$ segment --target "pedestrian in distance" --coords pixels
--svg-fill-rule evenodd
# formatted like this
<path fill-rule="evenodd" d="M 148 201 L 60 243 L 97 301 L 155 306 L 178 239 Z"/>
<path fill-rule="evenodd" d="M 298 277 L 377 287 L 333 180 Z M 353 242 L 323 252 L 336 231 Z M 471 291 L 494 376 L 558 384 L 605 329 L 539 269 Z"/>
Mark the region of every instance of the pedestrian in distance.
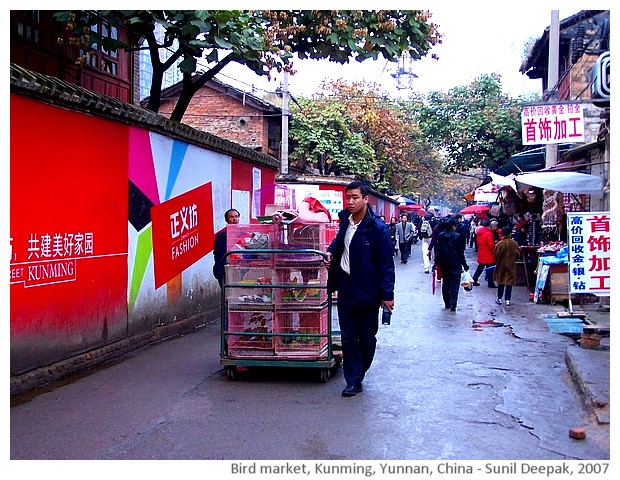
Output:
<path fill-rule="evenodd" d="M 396 231 L 396 236 L 398 241 L 401 258 L 401 263 L 406 264 L 410 255 L 413 238 L 415 233 L 413 224 L 409 222 L 407 214 L 401 214 L 401 221 L 397 224 Z"/>
<path fill-rule="evenodd" d="M 393 257 L 395 257 L 398 251 L 398 244 L 396 236 L 396 228 L 398 223 L 398 219 L 395 217 L 391 217 L 389 225 L 390 235 L 392 241 L 393 251 Z"/>
<path fill-rule="evenodd" d="M 476 230 L 480 227 L 480 223 L 478 218 L 474 218 L 471 222 L 470 224 L 469 243 L 469 248 L 475 248 L 475 251 L 479 250 L 478 249 L 476 239 Z"/>
<path fill-rule="evenodd" d="M 469 223 L 464 221 L 464 218 L 462 214 L 457 214 L 453 216 L 457 223 L 456 231 L 459 235 L 463 244 L 463 249 L 467 248 L 466 247 L 469 234 Z"/>
<path fill-rule="evenodd" d="M 461 274 L 463 270 L 468 271 L 469 267 L 465 259 L 463 242 L 460 236 L 456 231 L 458 221 L 452 218 L 444 222 L 444 230 L 439 234 L 435 248 L 435 264 L 439 265 L 442 275 L 442 295 L 445 307 L 452 311 L 456 311 L 460 286 Z"/>
<path fill-rule="evenodd" d="M 430 273 L 431 263 L 429 255 L 429 248 L 433 231 L 430 221 L 432 214 L 427 214 L 422 222 L 420 226 L 419 232 L 419 236 L 421 240 L 422 244 L 422 254 L 424 269 L 424 273 Z"/>
<path fill-rule="evenodd" d="M 480 286 L 478 279 L 486 269 L 495 265 L 495 258 L 493 253 L 495 245 L 493 234 L 490 228 L 490 220 L 483 220 L 480 227 L 476 230 L 477 244 L 478 245 L 477 258 L 478 265 L 472 277 L 473 279 L 473 286 Z M 496 288 L 496 286 L 491 275 L 487 275 L 487 284 L 489 288 Z"/>
<path fill-rule="evenodd" d="M 500 241 L 502 237 L 501 234 L 501 230 L 499 229 L 499 225 L 498 221 L 494 220 L 493 219 L 490 223 L 489 227 L 492 233 L 494 242 L 496 243 Z"/>
<path fill-rule="evenodd" d="M 213 274 L 218 281 L 220 288 L 223 288 L 225 263 L 226 265 L 225 255 L 227 252 L 227 232 L 225 228 L 215 236 L 214 242 L 213 255 L 214 257 Z M 231 208 L 225 212 L 224 217 L 227 224 L 239 224 L 240 214 L 238 210 Z"/>
<path fill-rule="evenodd" d="M 502 240 L 497 243 L 494 248 L 495 266 L 494 279 L 498 286 L 496 304 L 502 304 L 502 297 L 504 297 L 506 306 L 511 306 L 511 298 L 512 288 L 516 283 L 516 262 L 520 254 L 520 248 L 517 242 L 512 238 L 511 231 L 511 227 L 504 227 L 502 230 Z"/>
<path fill-rule="evenodd" d="M 436 245 L 439 234 L 443 232 L 444 228 L 444 224 L 451 216 L 447 216 L 445 217 L 441 217 L 437 219 L 434 227 L 433 228 L 433 232 L 431 236 L 431 240 L 429 244 L 429 251 L 428 255 L 434 265 L 434 253 L 433 253 L 435 245 Z M 431 223 L 432 226 L 432 220 Z"/>
<path fill-rule="evenodd" d="M 345 187 L 346 208 L 339 213 L 340 226 L 337 234 L 327 249 L 325 264 L 328 268 L 327 288 L 329 292 L 338 291 L 337 307 L 341 335 L 343 358 L 343 373 L 346 383 L 341 395 L 351 398 L 363 390 L 363 380 L 374 359 L 377 341 L 376 337 L 379 326 L 379 308 L 382 307 L 392 312 L 394 308 L 395 267 L 392 255 L 392 246 L 388 226 L 376 216 L 368 202 L 370 189 L 364 184 L 355 180 Z"/>

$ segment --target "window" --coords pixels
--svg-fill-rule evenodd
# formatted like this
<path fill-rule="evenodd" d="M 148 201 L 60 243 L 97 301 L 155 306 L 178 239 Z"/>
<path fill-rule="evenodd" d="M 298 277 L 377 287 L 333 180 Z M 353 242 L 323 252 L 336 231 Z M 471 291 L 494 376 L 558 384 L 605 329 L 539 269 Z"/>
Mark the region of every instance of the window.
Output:
<path fill-rule="evenodd" d="M 98 69 L 106 73 L 116 76 L 118 75 L 118 51 L 107 50 L 101 45 L 97 43 L 93 43 L 90 50 L 81 50 L 79 54 L 85 58 L 85 64 L 93 68 Z M 117 27 L 108 25 L 105 21 L 101 23 L 93 26 L 91 30 L 96 33 L 100 33 L 101 37 L 116 40 L 118 39 L 118 32 Z"/>
<path fill-rule="evenodd" d="M 270 118 L 268 121 L 268 148 L 274 150 L 279 150 L 282 137 L 281 132 L 281 120 L 280 116 L 275 118 Z"/>
<path fill-rule="evenodd" d="M 41 20 L 41 15 L 40 11 L 35 10 L 33 11 L 23 11 L 17 23 L 17 32 L 19 36 L 39 44 L 41 43 L 41 28 L 40 24 Z"/>

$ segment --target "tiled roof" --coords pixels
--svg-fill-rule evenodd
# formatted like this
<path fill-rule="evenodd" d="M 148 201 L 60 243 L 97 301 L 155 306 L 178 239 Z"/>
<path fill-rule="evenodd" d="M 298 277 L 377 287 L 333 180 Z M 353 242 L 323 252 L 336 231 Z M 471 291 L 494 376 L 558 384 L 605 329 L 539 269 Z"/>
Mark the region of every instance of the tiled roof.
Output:
<path fill-rule="evenodd" d="M 197 130 L 185 124 L 170 119 L 141 107 L 129 104 L 112 97 L 95 93 L 89 90 L 48 75 L 42 74 L 25 69 L 15 64 L 10 64 L 10 88 L 11 92 L 31 97 L 43 102 L 141 127 L 157 133 L 182 140 L 203 147 L 263 166 L 280 170 L 280 161 L 273 157 L 255 151 L 230 141 L 202 131 Z"/>

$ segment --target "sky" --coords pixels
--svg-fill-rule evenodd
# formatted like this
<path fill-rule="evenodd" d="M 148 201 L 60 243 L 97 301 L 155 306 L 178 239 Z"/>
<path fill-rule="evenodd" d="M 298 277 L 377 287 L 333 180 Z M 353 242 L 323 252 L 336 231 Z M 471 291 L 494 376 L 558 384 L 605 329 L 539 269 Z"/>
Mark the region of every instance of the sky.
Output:
<path fill-rule="evenodd" d="M 289 77 L 289 90 L 293 96 L 309 97 L 320 91 L 320 84 L 325 79 L 366 80 L 380 84 L 381 89 L 396 97 L 408 97 L 412 92 L 446 91 L 457 86 L 467 85 L 483 74 L 499 73 L 503 91 L 514 97 L 542 92 L 542 80 L 533 80 L 519 72 L 524 56 L 525 44 L 541 37 L 545 29 L 550 25 L 552 8 L 558 9 L 560 21 L 586 8 L 588 2 L 561 1 L 561 8 L 551 2 L 540 0 L 536 2 L 526 1 L 512 2 L 514 6 L 503 2 L 494 2 L 485 7 L 482 2 L 435 2 L 427 7 L 416 7 L 430 10 L 433 14 L 429 21 L 438 25 L 443 37 L 442 42 L 431 49 L 440 59 L 436 60 L 429 55 L 413 63 L 412 70 L 418 77 L 411 80 L 411 89 L 398 88 L 396 79 L 391 76 L 398 65 L 381 58 L 375 61 L 369 60 L 342 65 L 327 61 L 305 60 L 294 59 L 296 74 Z M 247 91 L 254 87 L 259 95 L 265 91 L 273 91 L 282 84 L 284 74 L 277 74 L 269 81 L 254 74 L 243 66 L 231 63 L 217 77 L 224 82 Z M 408 77 L 401 77 L 401 86 L 408 86 Z"/>

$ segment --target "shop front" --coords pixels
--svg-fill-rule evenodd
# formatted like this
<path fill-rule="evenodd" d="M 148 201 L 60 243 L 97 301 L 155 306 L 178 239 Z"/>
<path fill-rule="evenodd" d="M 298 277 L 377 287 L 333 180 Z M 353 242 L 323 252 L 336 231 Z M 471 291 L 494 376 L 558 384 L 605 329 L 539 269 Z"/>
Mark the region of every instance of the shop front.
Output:
<path fill-rule="evenodd" d="M 537 303 L 554 303 L 571 300 L 571 293 L 579 294 L 579 301 L 590 301 L 593 295 L 605 295 L 609 281 L 598 277 L 608 275 L 606 260 L 599 260 L 601 253 L 608 253 L 609 247 L 604 238 L 609 236 L 609 212 L 590 212 L 590 198 L 594 195 L 600 195 L 603 189 L 602 179 L 598 176 L 576 172 L 554 171 L 540 171 L 504 177 L 491 172 L 491 181 L 497 188 L 497 198 L 489 207 L 488 217 L 498 221 L 500 227 L 509 226 L 513 227 L 513 237 L 520 244 L 522 255 L 518 263 L 518 284 L 528 286 L 532 300 Z M 593 289 L 585 286 L 595 281 L 599 282 Z M 594 278 L 592 273 L 600 269 L 604 272 Z M 576 266 L 578 260 L 581 264 Z"/>

